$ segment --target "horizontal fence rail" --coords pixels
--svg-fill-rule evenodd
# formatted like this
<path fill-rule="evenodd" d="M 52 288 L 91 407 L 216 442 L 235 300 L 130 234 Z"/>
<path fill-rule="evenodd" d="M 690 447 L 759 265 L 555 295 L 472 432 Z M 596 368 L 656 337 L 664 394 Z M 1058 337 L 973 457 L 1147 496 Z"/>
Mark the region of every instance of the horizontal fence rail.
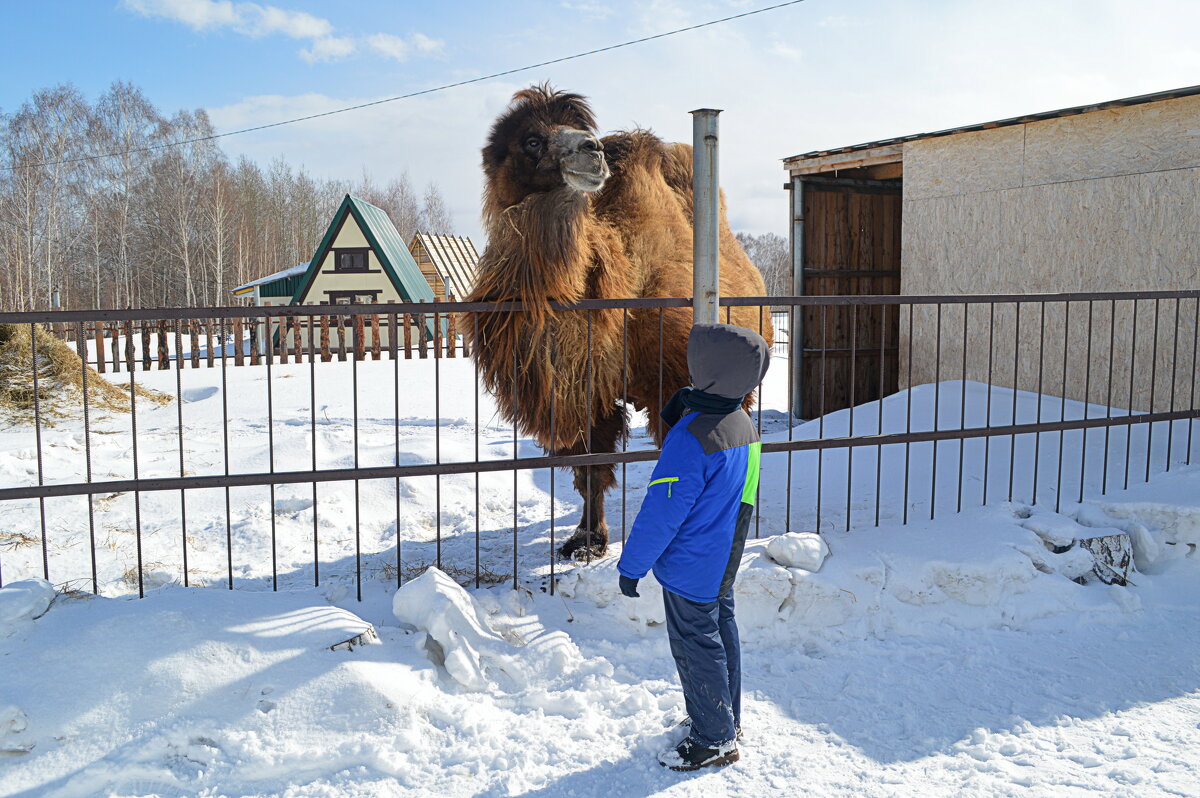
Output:
<path fill-rule="evenodd" d="M 0 323 L 28 333 L 27 353 L 0 363 L 0 388 L 17 387 L 13 407 L 0 406 L 0 465 L 28 477 L 0 487 L 0 584 L 32 575 L 95 592 L 121 593 L 171 582 L 236 586 L 352 583 L 360 600 L 365 581 L 398 584 L 432 564 L 474 583 L 540 581 L 551 591 L 564 565 L 560 543 L 581 540 L 575 555 L 585 561 L 605 551 L 592 534 L 607 516 L 611 543 L 624 542 L 657 447 L 658 408 L 687 378 L 679 359 L 691 315 L 688 298 L 641 298 L 553 303 L 545 336 L 498 369 L 485 332 L 493 313 L 531 319 L 522 302 L 455 302 L 0 313 Z M 822 532 L 898 523 L 1003 501 L 1051 508 L 1098 498 L 1194 460 L 1200 290 L 1029 295 L 726 297 L 722 318 L 772 336 L 773 366 L 756 393 L 751 415 L 763 436 L 763 479 L 754 535 L 800 530 Z M 502 408 L 541 407 L 535 361 L 544 356 L 562 367 L 547 373 L 545 416 L 515 424 Z M 78 355 L 70 374 L 50 340 Z M 503 398 L 486 392 L 488 367 Z"/>

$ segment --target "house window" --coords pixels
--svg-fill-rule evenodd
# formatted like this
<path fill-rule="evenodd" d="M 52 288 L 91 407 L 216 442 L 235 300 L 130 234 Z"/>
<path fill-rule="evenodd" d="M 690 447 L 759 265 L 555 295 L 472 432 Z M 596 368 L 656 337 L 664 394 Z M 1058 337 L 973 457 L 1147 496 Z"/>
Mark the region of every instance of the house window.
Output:
<path fill-rule="evenodd" d="M 376 290 L 366 292 L 340 291 L 333 291 L 327 292 L 331 303 L 347 305 L 352 304 L 371 304 L 376 302 L 379 292 Z"/>
<path fill-rule="evenodd" d="M 334 249 L 334 272 L 367 272 L 369 248 L 354 248 L 350 249 Z"/>

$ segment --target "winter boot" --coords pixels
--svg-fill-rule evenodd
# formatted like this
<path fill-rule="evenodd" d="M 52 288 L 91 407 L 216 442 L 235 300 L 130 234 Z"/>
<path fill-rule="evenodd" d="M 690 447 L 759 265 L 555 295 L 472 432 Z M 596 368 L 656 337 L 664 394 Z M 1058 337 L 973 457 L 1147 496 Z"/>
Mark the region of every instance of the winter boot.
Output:
<path fill-rule="evenodd" d="M 739 760 L 739 753 L 735 741 L 722 744 L 716 748 L 709 748 L 702 746 L 689 736 L 673 748 L 668 749 L 658 756 L 660 764 L 674 771 L 693 771 L 710 766 L 724 766 Z"/>
<path fill-rule="evenodd" d="M 677 723 L 677 728 L 690 733 L 692 726 L 692 721 L 690 716 L 685 716 Z M 743 741 L 743 733 L 740 724 L 735 726 L 736 739 L 739 743 Z"/>

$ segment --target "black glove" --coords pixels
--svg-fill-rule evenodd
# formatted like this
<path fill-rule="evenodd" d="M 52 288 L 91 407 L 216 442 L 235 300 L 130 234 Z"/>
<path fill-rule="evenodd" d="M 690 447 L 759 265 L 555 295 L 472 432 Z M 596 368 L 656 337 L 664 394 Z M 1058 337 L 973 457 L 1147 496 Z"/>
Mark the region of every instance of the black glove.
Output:
<path fill-rule="evenodd" d="M 624 596 L 632 598 L 641 597 L 637 590 L 637 585 L 639 580 L 620 575 L 619 582 L 621 592 Z"/>

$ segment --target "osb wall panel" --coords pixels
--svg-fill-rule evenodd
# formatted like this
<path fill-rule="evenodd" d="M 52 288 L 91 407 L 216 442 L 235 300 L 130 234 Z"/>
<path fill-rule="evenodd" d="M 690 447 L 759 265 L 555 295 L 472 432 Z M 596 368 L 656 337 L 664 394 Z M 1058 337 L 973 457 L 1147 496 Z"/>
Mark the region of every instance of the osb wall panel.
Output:
<path fill-rule="evenodd" d="M 1180 166 L 1200 159 L 1200 98 L 1169 102 L 1170 110 L 1143 108 L 1128 121 L 1108 118 L 1138 109 L 1104 112 L 1089 135 L 1102 148 L 1101 128 L 1142 134 L 1152 118 L 1162 122 L 1158 143 L 1137 148 L 1117 147 L 1118 154 L 1097 150 L 1090 163 L 1080 138 L 1062 135 L 1063 163 L 1055 164 L 1049 145 L 1038 150 L 1032 167 L 1026 147 L 1025 182 L 1015 187 L 1000 166 L 990 166 L 997 188 L 966 191 L 967 181 L 956 182 L 964 193 L 932 195 L 921 190 L 951 187 L 948 181 L 935 182 L 925 172 L 941 169 L 952 175 L 969 171 L 978 158 L 953 137 L 912 144 L 906 151 L 902 260 L 903 294 L 1008 293 L 1190 289 L 1200 287 L 1200 166 Z M 992 339 L 993 383 L 1056 394 L 1142 410 L 1193 407 L 1195 364 L 1196 301 L 1180 302 L 1178 324 L 1173 301 L 1139 303 L 1135 337 L 1132 303 L 1092 303 L 1093 336 L 1087 334 L 1087 303 L 1072 306 L 1069 323 L 1062 302 L 1045 307 L 1044 327 L 1037 304 L 1023 305 L 1018 339 L 1013 305 L 997 306 Z M 900 383 L 907 386 L 911 356 L 912 384 L 957 378 L 963 374 L 962 307 L 944 307 L 941 358 L 937 356 L 935 308 L 915 309 L 910 348 L 906 313 L 902 323 Z M 967 378 L 988 379 L 987 308 L 977 306 L 968 312 Z M 1007 130 L 1029 130 L 1026 141 L 1045 138 L 1044 121 Z M 1192 110 L 1191 126 L 1179 116 L 1186 102 Z M 1092 114 L 1069 118 L 1078 129 Z M 980 138 L 1003 133 L 998 129 L 971 135 Z M 1111 351 L 1113 367 L 1111 386 L 1106 372 Z"/>
<path fill-rule="evenodd" d="M 922 199 L 1022 186 L 1022 156 L 1025 134 L 1023 125 L 916 141 L 906 143 L 903 155 L 904 194 L 906 199 Z"/>
<path fill-rule="evenodd" d="M 904 385 L 963 379 L 1089 401 L 1097 405 L 1145 411 L 1183 410 L 1200 406 L 1200 376 L 1197 347 L 1197 300 L 1138 300 L 1134 322 L 1134 300 L 1057 303 L 1022 302 L 1018 324 L 1016 303 L 989 305 L 919 305 L 901 313 L 900 384 Z M 941 329 L 940 358 L 936 356 L 938 323 Z M 910 354 L 912 374 L 909 382 Z"/>

